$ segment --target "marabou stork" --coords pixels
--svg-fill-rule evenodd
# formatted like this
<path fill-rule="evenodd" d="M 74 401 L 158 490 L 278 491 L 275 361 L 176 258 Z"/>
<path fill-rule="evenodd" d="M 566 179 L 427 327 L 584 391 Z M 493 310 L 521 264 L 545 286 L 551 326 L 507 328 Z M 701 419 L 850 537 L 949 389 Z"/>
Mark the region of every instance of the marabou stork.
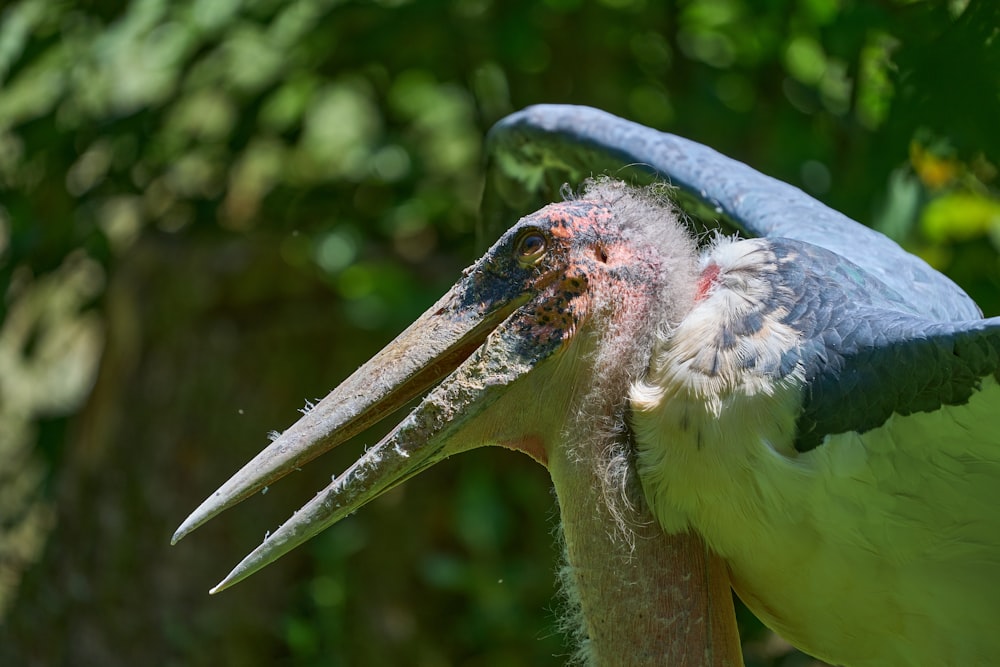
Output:
<path fill-rule="evenodd" d="M 593 181 L 580 192 L 518 220 L 425 314 L 214 493 L 179 527 L 173 541 L 306 461 L 347 439 L 436 384 L 404 421 L 262 543 L 215 590 L 232 585 L 385 491 L 452 454 L 492 443 L 523 450 L 552 472 L 590 655 L 601 664 L 659 664 L 667 655 L 686 664 L 739 662 L 727 601 L 728 583 L 761 619 L 797 647 L 829 662 L 848 665 L 970 665 L 994 663 L 1000 655 L 1000 433 L 997 429 L 1000 318 L 983 319 L 979 308 L 957 286 L 885 237 L 831 210 L 799 191 L 695 143 L 583 107 L 538 106 L 507 117 L 491 131 L 485 223 L 495 229 L 512 207 L 524 206 L 545 185 L 628 164 L 700 202 L 751 239 L 718 236 L 701 249 L 662 197 L 608 180 Z M 671 642 L 697 633 L 703 642 L 679 651 Z M 694 605 L 700 611 L 677 622 L 670 610 Z M 659 525 L 642 522 L 649 510 Z"/>

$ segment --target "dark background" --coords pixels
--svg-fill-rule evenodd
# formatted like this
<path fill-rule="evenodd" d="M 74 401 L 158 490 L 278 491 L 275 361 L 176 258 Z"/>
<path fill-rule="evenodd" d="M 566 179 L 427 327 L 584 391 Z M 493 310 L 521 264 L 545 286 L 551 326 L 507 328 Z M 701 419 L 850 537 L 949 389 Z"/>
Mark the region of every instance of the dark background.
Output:
<path fill-rule="evenodd" d="M 432 302 L 475 256 L 474 228 L 483 182 L 483 135 L 492 122 L 537 101 L 584 103 L 709 144 L 889 234 L 959 281 L 990 315 L 999 313 L 1000 2 L 969 1 L 752 0 L 340 1 L 330 0 L 90 1 L 24 0 L 0 5 L 0 665 L 556 665 L 570 653 L 557 629 L 555 506 L 545 469 L 506 451 L 479 450 L 438 466 L 385 496 L 250 580 L 215 598 L 206 591 L 270 530 L 359 454 L 361 443 L 349 444 L 169 548 L 169 535 L 190 510 L 296 416 L 306 400 L 321 397 Z M 804 664 L 742 611 L 748 664 Z"/>

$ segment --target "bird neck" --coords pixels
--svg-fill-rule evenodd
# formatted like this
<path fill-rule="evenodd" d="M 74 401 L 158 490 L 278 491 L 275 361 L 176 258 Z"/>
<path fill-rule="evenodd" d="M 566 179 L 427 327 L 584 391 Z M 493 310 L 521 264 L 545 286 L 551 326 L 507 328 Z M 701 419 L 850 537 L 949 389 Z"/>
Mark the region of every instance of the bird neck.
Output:
<path fill-rule="evenodd" d="M 661 326 L 674 326 L 693 303 L 697 285 L 694 246 L 682 236 L 664 250 L 672 259 L 669 267 L 652 260 L 635 264 L 621 273 L 628 282 L 591 285 L 595 293 L 589 320 L 575 335 L 576 357 L 587 365 L 586 381 L 581 374 L 563 379 L 556 386 L 577 386 L 577 397 L 569 401 L 569 412 L 560 423 L 572 425 L 556 437 L 557 446 L 549 447 L 547 463 L 559 502 L 566 560 L 561 576 L 564 590 L 574 612 L 565 625 L 576 633 L 579 661 L 589 665 L 743 665 L 727 568 L 696 534 L 666 535 L 645 503 L 635 467 L 635 443 L 626 422 L 629 385 L 646 371 L 655 335 Z M 663 226 L 671 238 L 680 234 L 678 225 Z M 574 366 L 566 363 L 557 373 Z"/>
<path fill-rule="evenodd" d="M 722 560 L 708 551 L 702 539 L 692 534 L 665 535 L 638 493 L 629 493 L 632 501 L 609 502 L 605 491 L 608 466 L 622 464 L 614 459 L 615 443 L 609 441 L 604 448 L 555 448 L 548 463 L 559 503 L 567 563 L 561 572 L 565 592 L 576 613 L 569 620 L 578 640 L 578 656 L 587 665 L 742 665 L 742 661 L 727 570 Z M 629 472 L 624 484 L 634 486 L 634 465 L 627 462 Z"/>

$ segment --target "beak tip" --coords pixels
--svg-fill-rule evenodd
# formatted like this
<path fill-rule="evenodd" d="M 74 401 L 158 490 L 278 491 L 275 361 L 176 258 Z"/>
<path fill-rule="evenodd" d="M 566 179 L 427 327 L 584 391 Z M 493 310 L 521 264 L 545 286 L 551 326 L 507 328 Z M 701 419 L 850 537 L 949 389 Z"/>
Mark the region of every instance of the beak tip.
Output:
<path fill-rule="evenodd" d="M 215 595 L 227 589 L 246 578 L 267 564 L 271 560 L 265 558 L 261 558 L 261 553 L 264 548 L 262 544 L 245 558 L 224 578 L 209 591 L 209 595 Z"/>
<path fill-rule="evenodd" d="M 175 531 L 171 538 L 171 546 L 175 545 L 182 539 L 201 525 L 207 518 L 203 518 L 199 508 L 185 519 L 179 527 Z"/>
<path fill-rule="evenodd" d="M 173 534 L 170 540 L 170 545 L 174 546 L 190 532 L 185 523 L 180 526 Z"/>
<path fill-rule="evenodd" d="M 195 529 L 196 526 L 193 526 L 189 516 L 176 530 L 173 534 L 170 542 L 171 546 L 175 545 L 182 539 Z"/>
<path fill-rule="evenodd" d="M 231 492 L 229 487 L 233 486 L 232 479 L 210 496 L 188 516 L 176 530 L 171 539 L 171 545 L 175 545 L 179 541 L 242 498 Z"/>

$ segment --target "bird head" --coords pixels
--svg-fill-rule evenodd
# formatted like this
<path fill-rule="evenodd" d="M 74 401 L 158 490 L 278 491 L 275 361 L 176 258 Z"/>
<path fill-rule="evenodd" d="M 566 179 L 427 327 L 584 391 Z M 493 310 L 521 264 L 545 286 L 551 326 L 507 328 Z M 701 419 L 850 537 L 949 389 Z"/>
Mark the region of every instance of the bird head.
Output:
<path fill-rule="evenodd" d="M 599 427 L 596 420 L 624 412 L 629 382 L 644 371 L 657 327 L 677 321 L 695 293 L 695 247 L 663 200 L 607 180 L 591 184 L 580 197 L 547 206 L 517 222 L 435 305 L 269 445 L 199 506 L 173 535 L 175 542 L 214 516 L 370 426 L 433 386 L 431 390 L 403 421 L 273 533 L 212 592 L 235 583 L 393 487 L 453 454 L 492 444 L 523 451 L 543 464 L 574 428 L 579 435 Z"/>

